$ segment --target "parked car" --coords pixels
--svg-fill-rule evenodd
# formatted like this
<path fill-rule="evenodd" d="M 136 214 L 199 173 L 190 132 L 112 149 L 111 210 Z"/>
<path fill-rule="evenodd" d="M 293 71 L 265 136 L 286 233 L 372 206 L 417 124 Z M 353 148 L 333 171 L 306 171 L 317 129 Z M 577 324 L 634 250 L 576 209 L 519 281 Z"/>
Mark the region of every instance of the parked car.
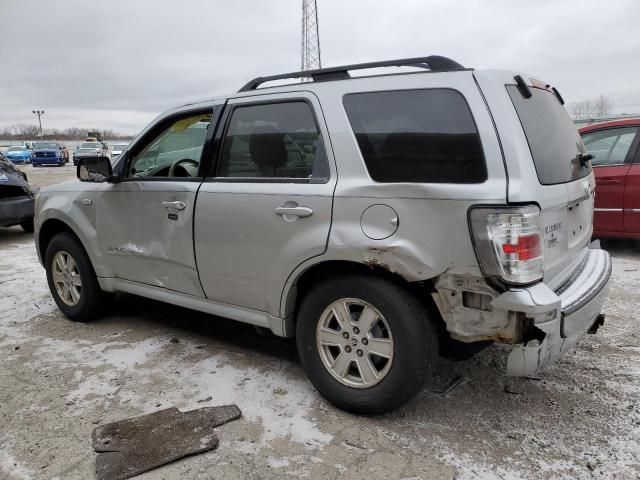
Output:
<path fill-rule="evenodd" d="M 592 163 L 596 181 L 596 190 L 594 216 L 594 236 L 599 237 L 640 238 L 640 147 L 640 118 L 634 118 L 607 122 L 590 125 L 579 129 L 587 151 L 593 155 Z"/>
<path fill-rule="evenodd" d="M 65 162 L 63 153 L 56 142 L 37 142 L 31 152 L 31 162 L 33 167 L 37 167 L 47 165 L 51 165 L 64 166 Z"/>
<path fill-rule="evenodd" d="M 93 142 L 85 142 L 79 145 L 76 149 L 73 154 L 73 164 L 76 166 L 81 159 L 89 158 L 93 158 L 103 156 L 108 156 L 109 152 L 107 147 L 104 143 L 97 141 Z"/>
<path fill-rule="evenodd" d="M 16 169 L 12 162 L 0 153 L 0 227 L 9 227 L 15 225 L 19 225 L 27 232 L 33 232 L 34 228 L 34 194 L 37 193 L 37 189 L 32 189 L 28 183 L 26 174 L 20 170 Z"/>
<path fill-rule="evenodd" d="M 112 158 L 115 157 L 119 156 L 126 148 L 128 144 L 113 144 L 111 147 L 111 154 Z"/>
<path fill-rule="evenodd" d="M 392 411 L 414 396 L 437 367 L 438 352 L 463 345 L 480 346 L 496 341 L 512 346 L 506 365 L 509 375 L 533 375 L 571 349 L 586 332 L 594 333 L 604 320 L 600 312 L 610 285 L 611 261 L 608 253 L 591 244 L 594 178 L 584 146 L 556 88 L 517 72 L 467 69 L 446 57 L 434 56 L 321 69 L 253 79 L 236 93 L 176 108 L 158 117 L 130 145 L 113 166 L 106 156 L 82 159 L 77 173 L 83 184 L 65 183 L 43 188 L 38 201 L 35 242 L 54 300 L 69 319 L 88 322 L 99 315 L 105 292 L 127 292 L 264 327 L 283 337 L 295 337 L 302 366 L 319 392 L 340 408 L 364 414 Z M 421 66 L 415 73 L 351 77 L 350 71 L 389 66 Z M 259 87 L 286 78 L 295 84 Z"/>
<path fill-rule="evenodd" d="M 9 147 L 5 154 L 6 158 L 15 164 L 23 164 L 30 163 L 31 159 L 31 152 L 28 148 L 21 146 L 13 146 Z"/>

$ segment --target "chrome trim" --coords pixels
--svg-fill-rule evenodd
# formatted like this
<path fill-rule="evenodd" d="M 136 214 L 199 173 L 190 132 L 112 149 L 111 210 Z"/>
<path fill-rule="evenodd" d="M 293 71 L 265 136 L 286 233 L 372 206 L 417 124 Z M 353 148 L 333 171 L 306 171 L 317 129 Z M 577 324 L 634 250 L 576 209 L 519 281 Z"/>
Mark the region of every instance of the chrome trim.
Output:
<path fill-rule="evenodd" d="M 594 211 L 603 212 L 611 212 L 615 211 L 616 212 L 623 211 L 623 209 L 621 208 L 594 208 Z"/>
<path fill-rule="evenodd" d="M 637 213 L 640 213 L 640 208 L 631 208 L 627 209 L 623 209 L 626 211 Z"/>

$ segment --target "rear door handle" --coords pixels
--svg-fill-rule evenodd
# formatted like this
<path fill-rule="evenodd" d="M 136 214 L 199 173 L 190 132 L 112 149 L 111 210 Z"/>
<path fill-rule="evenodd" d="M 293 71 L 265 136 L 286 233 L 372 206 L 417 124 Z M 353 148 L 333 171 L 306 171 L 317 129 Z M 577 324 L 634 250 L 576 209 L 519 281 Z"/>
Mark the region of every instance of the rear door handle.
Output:
<path fill-rule="evenodd" d="M 313 209 L 303 206 L 281 206 L 274 209 L 276 215 L 287 216 L 294 216 L 303 218 L 311 216 L 313 213 Z"/>
<path fill-rule="evenodd" d="M 186 208 L 186 204 L 184 202 L 180 201 L 164 201 L 163 203 L 162 201 L 162 206 L 168 209 L 183 210 Z"/>

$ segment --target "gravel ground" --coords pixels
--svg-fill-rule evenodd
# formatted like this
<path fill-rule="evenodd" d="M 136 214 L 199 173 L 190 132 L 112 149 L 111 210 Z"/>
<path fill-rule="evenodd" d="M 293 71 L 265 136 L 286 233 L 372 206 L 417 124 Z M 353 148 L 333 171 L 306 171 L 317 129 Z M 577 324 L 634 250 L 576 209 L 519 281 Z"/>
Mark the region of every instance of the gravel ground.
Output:
<path fill-rule="evenodd" d="M 186 410 L 211 405 L 238 403 L 244 417 L 221 427 L 221 443 L 217 450 L 190 457 L 139 476 L 145 479 L 178 478 L 253 479 L 298 478 L 512 479 L 640 478 L 640 242 L 609 241 L 604 245 L 614 254 L 614 281 L 605 309 L 606 325 L 538 378 L 509 379 L 500 372 L 506 349 L 492 346 L 467 362 L 441 361 L 436 379 L 412 402 L 395 413 L 379 417 L 358 417 L 337 410 L 321 399 L 302 373 L 293 341 L 259 335 L 249 326 L 128 295 L 119 296 L 103 319 L 90 324 L 71 323 L 59 313 L 48 292 L 44 272 L 36 258 L 31 236 L 14 227 L 0 232 L 0 479 L 42 478 L 77 479 L 93 478 L 95 457 L 89 436 L 96 425 L 173 406 Z M 33 185 L 46 185 L 75 175 L 75 168 L 26 168 Z"/>

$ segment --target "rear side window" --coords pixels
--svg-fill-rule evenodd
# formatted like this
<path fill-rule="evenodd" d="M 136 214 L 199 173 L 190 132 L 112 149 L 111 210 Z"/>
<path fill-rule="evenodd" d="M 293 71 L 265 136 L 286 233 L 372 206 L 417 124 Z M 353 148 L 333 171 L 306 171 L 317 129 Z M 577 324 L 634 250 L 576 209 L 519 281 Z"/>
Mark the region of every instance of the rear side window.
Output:
<path fill-rule="evenodd" d="M 344 105 L 362 155 L 371 178 L 378 182 L 461 183 L 481 183 L 488 177 L 480 138 L 468 104 L 460 92 L 449 89 L 423 89 L 349 94 L 344 97 Z"/>
<path fill-rule="evenodd" d="M 583 141 L 588 152 L 594 155 L 591 165 L 617 165 L 625 163 L 625 161 L 638 129 L 637 127 L 622 127 L 586 133 L 582 136 Z"/>
<path fill-rule="evenodd" d="M 232 112 L 224 139 L 217 177 L 226 177 L 250 179 L 255 178 L 305 179 L 315 183 L 326 181 L 329 175 L 325 152 L 320 134 L 310 105 L 304 101 L 290 101 L 278 103 L 242 106 L 236 107 Z"/>
<path fill-rule="evenodd" d="M 577 159 L 578 154 L 586 152 L 583 142 L 574 124 L 564 108 L 552 92 L 538 88 L 530 88 L 532 94 L 531 98 L 526 98 L 521 94 L 516 85 L 506 85 L 507 90 L 516 110 L 528 142 L 539 181 L 542 185 L 550 185 L 571 182 L 586 176 L 592 171 L 588 163 L 584 165 Z"/>

